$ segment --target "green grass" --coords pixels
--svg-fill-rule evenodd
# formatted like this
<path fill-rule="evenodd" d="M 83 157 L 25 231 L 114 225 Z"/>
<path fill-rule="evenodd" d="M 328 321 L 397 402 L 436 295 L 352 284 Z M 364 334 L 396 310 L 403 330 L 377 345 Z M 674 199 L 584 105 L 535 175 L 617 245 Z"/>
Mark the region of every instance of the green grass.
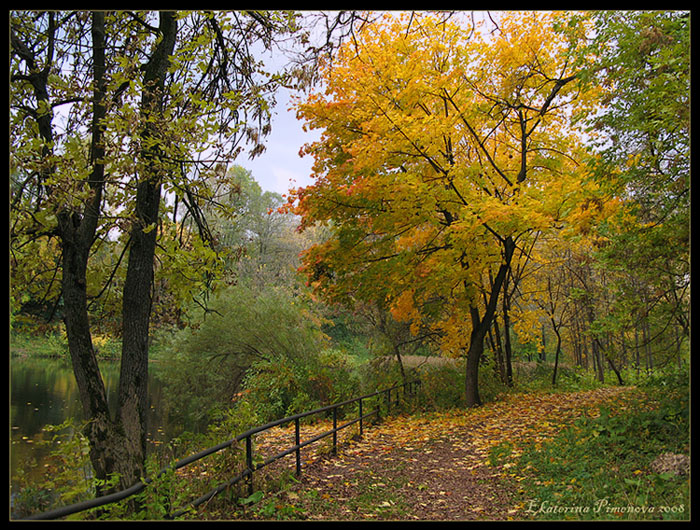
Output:
<path fill-rule="evenodd" d="M 70 359 L 66 333 L 60 330 L 48 332 L 44 334 L 35 334 L 14 332 L 10 332 L 10 352 L 12 357 L 26 358 Z M 121 341 L 109 335 L 96 333 L 91 337 L 98 359 L 110 360 L 119 359 L 121 352 Z"/>
<path fill-rule="evenodd" d="M 57 332 L 46 333 L 45 335 L 34 335 L 23 333 L 10 332 L 10 353 L 12 357 L 45 358 L 68 358 L 68 346 L 65 336 Z"/>
<path fill-rule="evenodd" d="M 665 452 L 689 454 L 688 380 L 675 374 L 657 378 L 644 385 L 631 403 L 621 404 L 614 410 L 602 409 L 598 417 L 582 417 L 546 444 L 527 446 L 516 465 L 518 473 L 528 478 L 519 482 L 520 516 L 541 520 L 690 520 L 689 477 L 655 472 L 649 466 L 654 459 Z M 491 452 L 491 461 L 496 464 L 509 452 L 507 447 L 498 446 Z"/>

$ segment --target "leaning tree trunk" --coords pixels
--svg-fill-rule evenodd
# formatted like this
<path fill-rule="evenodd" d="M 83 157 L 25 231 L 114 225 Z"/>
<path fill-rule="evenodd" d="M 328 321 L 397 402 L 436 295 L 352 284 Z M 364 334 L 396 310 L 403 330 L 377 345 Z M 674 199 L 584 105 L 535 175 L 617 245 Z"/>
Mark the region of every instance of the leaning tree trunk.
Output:
<path fill-rule="evenodd" d="M 109 411 L 106 390 L 100 372 L 92 342 L 87 308 L 86 279 L 87 249 L 80 242 L 73 229 L 74 238 L 63 236 L 63 268 L 62 295 L 64 306 L 64 321 L 73 371 L 75 376 L 83 411 L 90 420 L 85 429 L 90 448 L 90 457 L 96 478 L 104 481 L 111 470 L 109 463 L 115 459 L 107 456 L 114 441 L 115 434 Z M 70 230 L 65 226 L 62 230 L 64 234 Z"/>
<path fill-rule="evenodd" d="M 82 215 L 67 209 L 59 212 L 57 217 L 62 246 L 62 297 L 64 305 L 64 320 L 70 356 L 84 414 L 89 420 L 85 432 L 90 448 L 90 458 L 96 478 L 104 482 L 111 473 L 120 473 L 123 460 L 122 449 L 125 441 L 123 433 L 111 419 L 106 390 L 99 368 L 91 337 L 89 317 L 87 306 L 87 269 L 90 250 L 94 241 L 101 210 L 101 204 L 105 178 L 104 165 L 103 121 L 106 114 L 105 98 L 107 81 L 105 75 L 105 33 L 103 12 L 93 12 L 92 17 L 92 43 L 93 75 L 94 80 L 90 156 L 92 168 L 88 181 L 92 194 L 85 202 Z M 98 487 L 98 493 L 104 493 L 103 487 Z"/>
<path fill-rule="evenodd" d="M 557 339 L 556 350 L 555 355 L 555 359 L 552 376 L 552 386 L 556 386 L 556 380 L 561 349 L 562 338 L 558 327 L 553 316 L 550 316 L 550 320 L 552 327 Z"/>

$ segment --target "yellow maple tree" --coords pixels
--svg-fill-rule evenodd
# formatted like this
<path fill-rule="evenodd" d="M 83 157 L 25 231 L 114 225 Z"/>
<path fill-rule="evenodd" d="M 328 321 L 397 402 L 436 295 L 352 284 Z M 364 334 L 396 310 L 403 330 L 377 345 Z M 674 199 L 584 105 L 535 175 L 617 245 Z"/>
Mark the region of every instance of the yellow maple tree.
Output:
<path fill-rule="evenodd" d="M 553 29 L 561 14 L 535 13 L 504 13 L 495 31 L 479 25 L 469 28 L 424 14 L 391 13 L 378 23 L 367 25 L 354 41 L 348 42 L 322 72 L 325 89 L 298 103 L 298 114 L 309 127 L 322 129 L 321 139 L 303 149 L 314 158 L 315 184 L 296 190 L 289 199 L 294 211 L 301 216 L 301 228 L 322 222 L 332 228 L 332 237 L 306 251 L 303 268 L 318 291 L 336 301 L 371 300 L 385 305 L 397 319 L 411 321 L 415 330 L 425 325 L 439 332 L 445 354 L 466 356 L 467 405 L 480 404 L 476 376 L 486 334 L 494 318 L 498 298 L 513 259 L 533 235 L 562 228 L 584 198 L 597 192 L 587 184 L 582 139 L 570 125 L 571 106 L 583 97 L 569 62 L 572 43 Z"/>

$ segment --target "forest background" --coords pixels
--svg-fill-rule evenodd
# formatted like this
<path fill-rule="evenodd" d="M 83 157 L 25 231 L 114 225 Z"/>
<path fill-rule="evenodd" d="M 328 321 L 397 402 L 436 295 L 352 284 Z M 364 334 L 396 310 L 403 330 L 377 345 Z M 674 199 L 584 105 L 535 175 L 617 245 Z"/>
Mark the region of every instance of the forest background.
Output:
<path fill-rule="evenodd" d="M 670 12 L 505 13 L 476 18 L 470 13 L 325 13 L 312 33 L 303 14 L 277 12 L 171 13 L 11 12 L 10 327 L 13 347 L 38 339 L 70 354 L 89 424 L 85 432 L 98 481 L 118 472 L 123 487 L 144 472 L 148 361 L 162 362 L 172 411 L 214 429 L 224 421 L 259 423 L 333 402 L 409 377 L 408 357 L 451 358 L 422 365 L 426 391 L 435 406 L 479 405 L 523 384 L 534 384 L 533 370 L 553 386 L 635 382 L 661 370 L 684 370 L 689 360 L 689 95 L 689 14 Z M 237 157 L 246 141 L 254 155 L 263 149 L 276 89 L 300 89 L 299 116 L 325 133 L 305 151 L 314 158 L 315 184 L 291 191 L 289 197 L 263 191 Z M 97 367 L 100 357 L 122 359 L 118 412 L 111 413 Z M 280 71 L 268 72 L 256 53 L 293 44 L 305 50 Z"/>

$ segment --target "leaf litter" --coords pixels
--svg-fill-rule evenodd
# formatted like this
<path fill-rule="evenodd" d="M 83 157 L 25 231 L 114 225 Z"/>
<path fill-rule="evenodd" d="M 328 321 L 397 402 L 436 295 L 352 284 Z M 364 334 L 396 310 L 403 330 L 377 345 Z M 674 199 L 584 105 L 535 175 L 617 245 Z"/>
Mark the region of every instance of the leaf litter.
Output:
<path fill-rule="evenodd" d="M 518 482 L 526 478 L 511 472 L 524 444 L 545 442 L 583 414 L 594 417 L 603 404 L 623 410 L 634 387 L 607 387 L 588 391 L 564 393 L 535 393 L 507 395 L 500 400 L 477 408 L 400 415 L 388 418 L 382 423 L 365 428 L 362 438 L 351 428 L 338 432 L 339 444 L 337 454 L 333 455 L 327 443 L 320 442 L 302 450 L 302 476 L 278 495 L 278 502 L 291 504 L 297 517 L 322 520 L 511 520 L 517 518 L 519 507 L 512 501 Z M 294 426 L 275 428 L 256 441 L 256 450 L 269 455 L 289 447 L 294 439 Z M 302 426 L 301 440 L 306 439 L 331 428 L 330 421 Z M 494 466 L 488 461 L 492 448 L 506 443 L 511 451 Z M 262 518 L 253 513 L 251 518 Z"/>

